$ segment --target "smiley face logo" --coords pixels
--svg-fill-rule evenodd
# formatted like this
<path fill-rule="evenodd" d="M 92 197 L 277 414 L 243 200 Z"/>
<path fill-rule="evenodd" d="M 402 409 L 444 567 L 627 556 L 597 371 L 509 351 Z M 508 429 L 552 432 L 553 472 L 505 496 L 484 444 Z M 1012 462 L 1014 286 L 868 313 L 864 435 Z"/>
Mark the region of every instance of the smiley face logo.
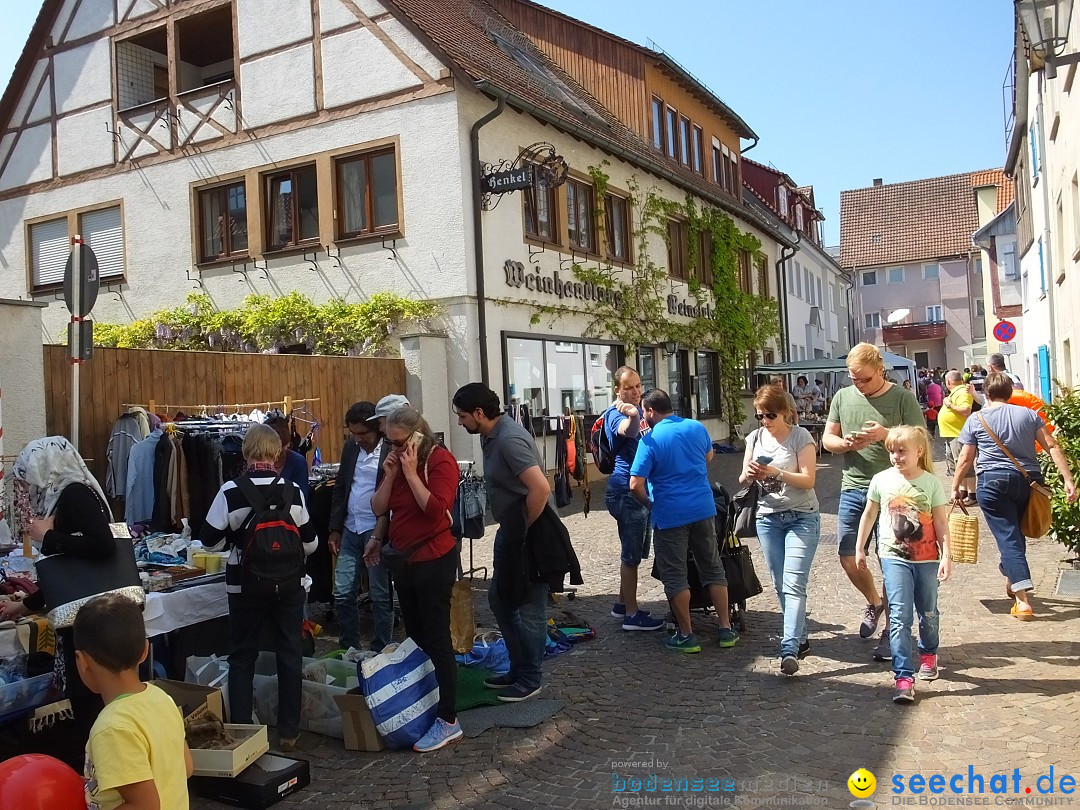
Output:
<path fill-rule="evenodd" d="M 857 798 L 865 798 L 873 794 L 876 788 L 876 780 L 873 774 L 865 768 L 861 768 L 850 775 L 847 783 L 850 793 Z"/>

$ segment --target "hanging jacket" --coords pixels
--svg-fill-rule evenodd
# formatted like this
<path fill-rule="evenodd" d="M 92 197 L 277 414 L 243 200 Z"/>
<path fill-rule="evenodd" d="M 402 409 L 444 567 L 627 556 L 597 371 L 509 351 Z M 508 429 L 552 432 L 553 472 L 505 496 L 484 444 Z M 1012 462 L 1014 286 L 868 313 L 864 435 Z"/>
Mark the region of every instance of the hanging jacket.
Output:
<path fill-rule="evenodd" d="M 122 500 L 126 494 L 128 460 L 132 447 L 146 436 L 140 426 L 138 418 L 132 414 L 125 414 L 117 420 L 111 432 L 107 447 L 107 458 L 108 462 L 105 491 L 109 498 Z"/>

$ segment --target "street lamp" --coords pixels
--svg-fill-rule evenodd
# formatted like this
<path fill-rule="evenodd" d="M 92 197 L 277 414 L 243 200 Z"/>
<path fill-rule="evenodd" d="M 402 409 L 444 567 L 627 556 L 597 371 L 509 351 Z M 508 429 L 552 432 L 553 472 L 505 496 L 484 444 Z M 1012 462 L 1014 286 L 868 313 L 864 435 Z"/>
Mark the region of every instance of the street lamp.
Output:
<path fill-rule="evenodd" d="M 1080 62 L 1080 53 L 1064 55 L 1067 45 L 1074 0 L 1016 0 L 1016 8 L 1023 30 L 1034 52 L 1044 60 L 1047 79 L 1055 78 L 1057 66 Z"/>

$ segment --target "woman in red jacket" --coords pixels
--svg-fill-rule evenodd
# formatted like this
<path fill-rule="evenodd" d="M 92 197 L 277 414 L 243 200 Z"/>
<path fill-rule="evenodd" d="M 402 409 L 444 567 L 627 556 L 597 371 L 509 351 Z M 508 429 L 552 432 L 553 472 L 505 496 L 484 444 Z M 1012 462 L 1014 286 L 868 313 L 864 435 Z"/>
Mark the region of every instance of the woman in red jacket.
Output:
<path fill-rule="evenodd" d="M 389 548 L 385 553 L 394 581 L 407 633 L 432 660 L 440 693 L 438 716 L 432 727 L 413 747 L 419 752 L 433 751 L 463 736 L 455 715 L 457 669 L 450 635 L 450 601 L 459 566 L 458 547 L 450 531 L 451 519 L 449 511 L 456 494 L 459 477 L 456 460 L 450 452 L 439 445 L 424 417 L 412 407 L 401 407 L 385 418 L 384 435 L 393 448 L 384 464 L 384 477 L 370 504 L 375 515 L 390 513 Z M 383 538 L 372 537 L 365 550 L 365 562 L 373 566 L 383 554 Z"/>

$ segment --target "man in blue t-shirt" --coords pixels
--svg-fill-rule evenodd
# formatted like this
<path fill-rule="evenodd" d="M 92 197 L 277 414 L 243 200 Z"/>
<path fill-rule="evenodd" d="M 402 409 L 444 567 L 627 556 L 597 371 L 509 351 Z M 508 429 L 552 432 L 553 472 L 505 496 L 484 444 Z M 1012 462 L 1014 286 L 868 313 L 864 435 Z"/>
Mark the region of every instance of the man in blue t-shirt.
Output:
<path fill-rule="evenodd" d="M 693 553 L 701 583 L 708 587 L 719 625 L 719 646 L 727 648 L 736 645 L 739 636 L 731 629 L 726 578 L 719 554 L 715 529 L 716 507 L 708 480 L 706 464 L 713 456 L 712 441 L 701 423 L 674 415 L 669 395 L 664 390 L 654 389 L 642 398 L 643 413 L 651 431 L 641 439 L 630 473 L 630 491 L 643 503 L 651 506 L 656 538 L 656 559 L 657 567 L 679 629 L 666 645 L 677 652 L 695 653 L 701 650 L 690 621 L 690 590 L 687 578 L 687 554 Z"/>
<path fill-rule="evenodd" d="M 640 404 L 642 392 L 640 375 L 630 366 L 622 366 L 614 374 L 615 401 L 604 413 L 604 429 L 615 456 L 615 467 L 608 479 L 605 502 L 608 511 L 616 521 L 621 545 L 620 564 L 620 597 L 611 610 L 612 616 L 622 620 L 622 628 L 627 631 L 650 631 L 663 629 L 664 621 L 650 616 L 648 611 L 639 610 L 637 600 L 638 568 L 643 557 L 647 557 L 651 536 L 649 509 L 630 493 L 630 471 L 641 437 L 648 430 Z"/>

